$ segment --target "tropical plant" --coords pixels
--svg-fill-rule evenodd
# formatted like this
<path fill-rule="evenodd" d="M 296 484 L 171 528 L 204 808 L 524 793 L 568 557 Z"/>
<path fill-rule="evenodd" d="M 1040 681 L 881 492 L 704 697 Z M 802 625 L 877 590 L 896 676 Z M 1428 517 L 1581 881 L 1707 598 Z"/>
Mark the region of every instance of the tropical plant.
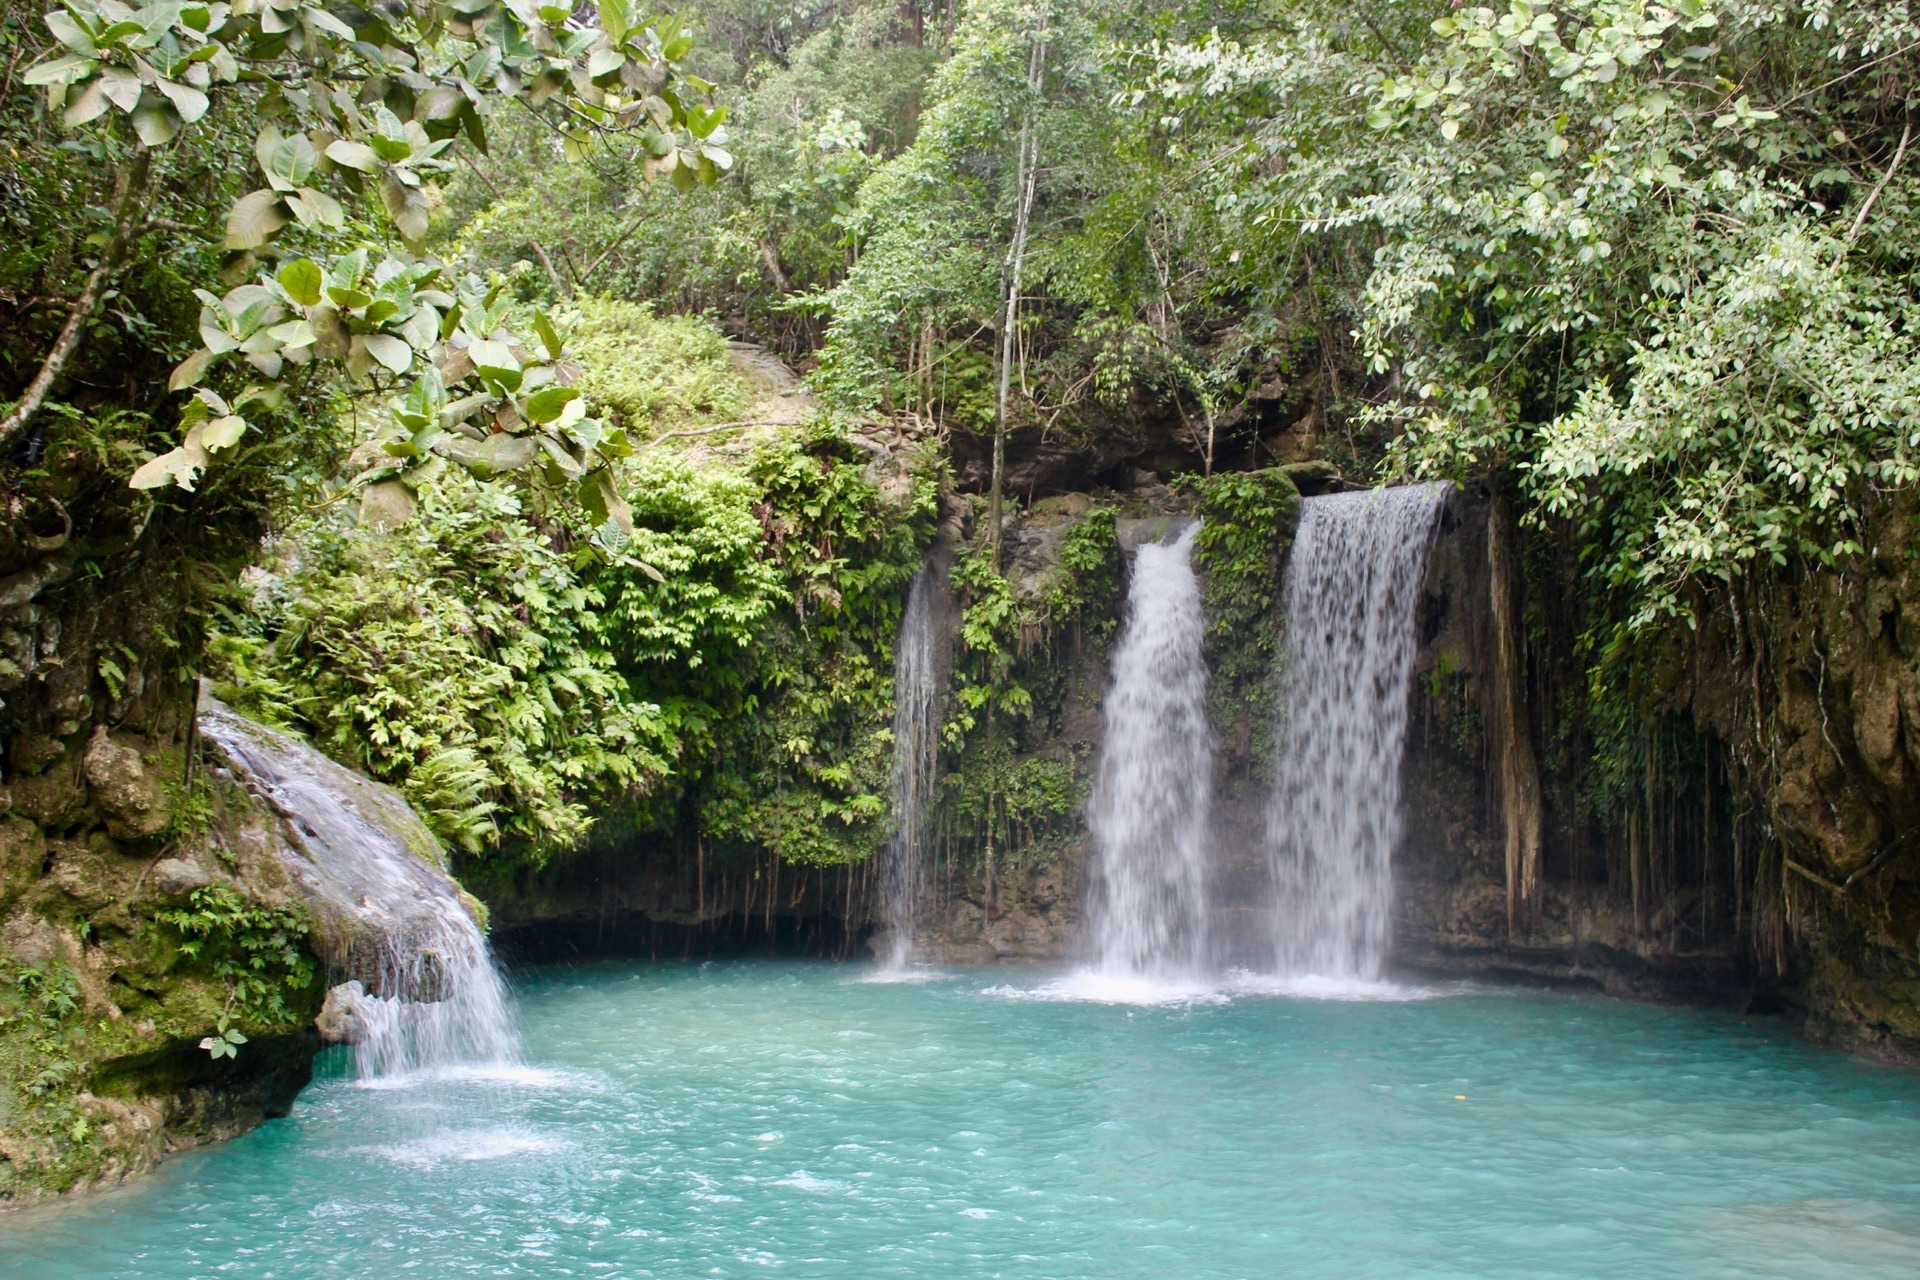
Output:
<path fill-rule="evenodd" d="M 693 43 L 675 18 L 646 18 L 627 0 L 603 0 L 592 23 L 567 6 L 523 0 L 413 0 L 406 4 L 196 3 L 162 0 L 137 8 L 112 0 L 79 0 L 44 16 L 61 49 L 25 71 L 24 82 L 44 87 L 67 128 L 81 130 L 115 176 L 110 232 L 54 346 L 0 427 L 0 444 L 19 433 L 43 404 L 138 232 L 156 158 L 225 97 L 244 99 L 258 123 L 252 151 L 264 184 L 235 201 L 225 216 L 225 244 L 241 277 L 265 254 L 272 269 L 220 296 L 201 291 L 201 347 L 174 371 L 174 389 L 195 388 L 219 363 L 245 363 L 260 380 L 230 395 L 200 387 L 186 405 L 181 443 L 134 472 L 134 487 L 192 486 L 199 471 L 285 402 L 278 383 L 289 367 L 330 360 L 395 400 L 363 484 L 392 479 L 443 456 L 486 476 L 531 468 L 572 487 L 597 518 L 626 521 L 606 464 L 626 451 L 624 436 L 587 417 L 567 374 L 559 331 L 542 315 L 533 318 L 537 344 L 515 335 L 500 283 L 458 278 L 446 265 L 422 257 L 435 185 L 460 137 L 484 149 L 486 114 L 500 101 L 549 111 L 570 155 L 583 154 L 605 136 L 635 136 L 646 150 L 648 171 L 686 189 L 732 165 L 711 84 L 678 69 Z M 361 223 L 377 194 L 382 232 Z"/>

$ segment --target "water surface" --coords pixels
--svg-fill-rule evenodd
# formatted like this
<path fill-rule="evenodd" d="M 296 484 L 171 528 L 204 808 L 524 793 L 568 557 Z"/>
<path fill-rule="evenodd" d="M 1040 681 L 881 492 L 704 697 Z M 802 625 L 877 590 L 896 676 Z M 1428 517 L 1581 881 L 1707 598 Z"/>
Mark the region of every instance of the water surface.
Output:
<path fill-rule="evenodd" d="M 287 1117 L 221 1148 L 181 1156 L 135 1188 L 0 1220 L 0 1274 L 40 1277 L 365 1276 L 686 1277 L 1166 1277 L 1910 1277 L 1920 1272 L 1920 1075 L 1866 1066 L 1795 1042 L 1772 1023 L 1581 997 L 1405 988 L 1320 986 L 1242 981 L 1191 991 L 1113 990 L 1092 981 L 1006 971 L 953 973 L 918 982 L 871 982 L 858 967 L 750 962 L 694 965 L 613 964 L 524 974 L 516 984 L 529 1067 L 452 1073 L 368 1087 L 336 1060 Z"/>

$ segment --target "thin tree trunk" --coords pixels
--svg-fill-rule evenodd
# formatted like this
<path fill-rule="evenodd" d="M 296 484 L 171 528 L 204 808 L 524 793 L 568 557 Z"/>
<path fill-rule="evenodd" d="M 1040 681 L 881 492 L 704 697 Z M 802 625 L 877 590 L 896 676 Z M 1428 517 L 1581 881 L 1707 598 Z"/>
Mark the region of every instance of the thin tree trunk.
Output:
<path fill-rule="evenodd" d="M 1047 20 L 1043 13 L 1039 27 L 1032 35 L 1028 77 L 1029 99 L 1023 115 L 1016 168 L 1016 201 L 1014 229 L 1008 257 L 1008 284 L 1001 328 L 1000 357 L 990 488 L 989 530 L 991 558 L 995 571 L 1001 569 L 1004 514 L 1005 445 L 1008 426 L 1008 406 L 1025 251 L 1036 184 L 1038 145 L 1035 116 L 1044 81 Z"/>
<path fill-rule="evenodd" d="M 792 283 L 789 275 L 780 259 L 777 247 L 769 237 L 761 237 L 758 241 L 758 247 L 763 263 L 766 267 L 772 280 L 780 294 L 784 295 L 792 292 Z"/>
<path fill-rule="evenodd" d="M 0 447 L 5 445 L 22 431 L 38 411 L 80 345 L 86 325 L 99 302 L 103 289 L 118 267 L 134 232 L 134 211 L 146 193 L 147 179 L 151 169 L 151 152 L 142 149 L 131 163 L 116 170 L 112 210 L 113 229 L 95 268 L 88 275 L 69 312 L 68 318 L 39 370 L 5 418 L 0 420 Z"/>

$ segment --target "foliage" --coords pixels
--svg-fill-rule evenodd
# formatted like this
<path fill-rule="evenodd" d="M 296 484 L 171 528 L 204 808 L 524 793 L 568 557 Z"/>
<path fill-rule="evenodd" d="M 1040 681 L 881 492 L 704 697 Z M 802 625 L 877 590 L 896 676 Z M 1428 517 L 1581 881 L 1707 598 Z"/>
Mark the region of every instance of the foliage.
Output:
<path fill-rule="evenodd" d="M 817 342 L 817 321 L 790 306 L 787 295 L 828 287 L 849 265 L 848 217 L 857 187 L 877 162 L 911 142 L 922 88 L 938 55 L 901 15 L 922 7 L 911 3 L 765 6 L 721 2 L 700 5 L 685 17 L 703 36 L 693 59 L 711 77 L 741 86 L 726 122 L 737 162 L 727 183 L 678 196 L 648 183 L 622 147 L 609 147 L 581 165 L 561 165 L 555 140 L 530 122 L 508 121 L 509 142 L 449 185 L 450 232 L 459 255 L 498 269 L 523 268 L 516 283 L 527 295 L 560 299 L 587 289 L 653 299 L 676 309 L 722 316 L 793 355 Z"/>
<path fill-rule="evenodd" d="M 809 438 L 778 441 L 757 451 L 746 469 L 756 489 L 765 542 L 762 554 L 780 571 L 781 603 L 749 647 L 737 648 L 743 675 L 736 715 L 724 699 L 715 699 L 711 753 L 694 797 L 701 827 L 732 847 L 769 849 L 790 862 L 833 864 L 862 860 L 883 846 L 887 833 L 885 795 L 891 760 L 893 645 L 905 599 L 931 531 L 935 485 L 926 473 L 911 477 L 906 492 L 889 500 L 865 473 L 866 469 L 838 431 L 822 423 Z M 724 695 L 729 686 L 702 678 Z"/>
<path fill-rule="evenodd" d="M 184 440 L 133 473 L 133 487 L 193 486 L 199 472 L 285 402 L 278 382 L 288 366 L 333 360 L 380 391 L 397 391 L 382 460 L 361 479 L 383 481 L 438 456 L 487 475 L 539 466 L 549 481 L 573 486 L 597 518 L 625 522 L 606 464 L 625 450 L 622 436 L 583 416 L 560 361 L 561 336 L 545 317 L 535 316 L 536 346 L 508 328 L 501 283 L 459 278 L 442 264 L 415 257 L 427 238 L 434 176 L 461 135 L 485 148 L 484 114 L 497 100 L 556 105 L 570 152 L 583 153 L 601 133 L 640 139 L 648 169 L 684 188 L 714 178 L 732 163 L 721 126 L 726 110 L 701 103 L 714 86 L 675 68 L 694 43 L 674 18 L 647 19 L 623 0 L 600 4 L 597 25 L 577 21 L 570 6 L 418 0 L 408 6 L 155 3 L 136 9 L 114 0 L 81 0 L 44 18 L 59 47 L 24 72 L 23 83 L 47 87 L 50 105 L 115 175 L 113 227 L 102 266 L 74 306 L 80 320 L 132 235 L 155 154 L 208 114 L 216 98 L 244 100 L 258 124 L 252 150 L 266 184 L 237 199 L 226 214 L 224 248 L 243 256 L 240 274 L 260 251 L 277 251 L 273 268 L 221 296 L 199 290 L 201 347 L 174 371 L 173 388 L 194 387 L 231 354 L 265 380 L 229 394 L 201 387 L 183 411 Z M 385 223 L 410 252 L 397 252 L 362 222 L 377 192 Z M 35 410 L 30 392 L 6 424 L 11 433 Z M 57 375 L 64 344 L 55 344 L 45 369 Z"/>
<path fill-rule="evenodd" d="M 1876 487 L 1912 483 L 1913 335 L 1899 317 L 1911 314 L 1913 176 L 1908 99 L 1919 32 L 1904 6 L 1843 9 L 1819 1 L 1641 4 L 1634 0 L 1519 1 L 1504 9 L 1426 4 L 1344 15 L 1303 4 L 1263 38 L 1158 45 L 1142 104 L 1176 122 L 1212 197 L 1229 213 L 1247 288 L 1298 287 L 1303 263 L 1351 315 L 1362 359 L 1387 390 L 1364 416 L 1398 435 L 1393 469 L 1459 477 L 1496 469 L 1530 499 L 1533 519 L 1572 519 L 1614 608 L 1599 637 L 1611 648 L 1697 610 L 1702 591 L 1783 565 L 1837 565 L 1858 551 L 1862 516 Z M 1282 263 L 1297 265 L 1269 284 L 1258 276 Z"/>
<path fill-rule="evenodd" d="M 529 519 L 517 495 L 449 471 L 421 489 L 417 518 L 386 532 L 332 509 L 288 531 L 286 566 L 234 611 L 209 651 L 243 710 L 309 733 L 323 750 L 401 788 L 437 834 L 465 851 L 479 852 L 505 831 L 541 855 L 576 842 L 591 820 L 584 800 L 613 798 L 661 778 L 674 745 L 656 707 L 633 697 L 613 655 L 595 559 L 571 548 L 564 524 L 544 530 Z"/>
<path fill-rule="evenodd" d="M 739 421 L 747 416 L 749 392 L 730 364 L 724 337 L 711 325 L 690 317 L 655 317 L 646 305 L 603 298 L 581 298 L 560 314 L 569 332 L 568 355 L 581 366 L 578 385 L 591 412 L 641 437 L 702 420 Z"/>
<path fill-rule="evenodd" d="M 310 929 L 305 914 L 296 909 L 261 906 L 218 884 L 194 889 L 185 905 L 156 910 L 151 918 L 190 962 L 207 968 L 228 987 L 227 1013 L 257 1026 L 284 1029 L 302 1020 L 288 1001 L 288 994 L 308 992 L 320 978 L 305 943 Z M 219 1030 L 224 1049 L 208 1049 L 213 1057 L 233 1056 L 233 1047 L 246 1039 L 229 1028 L 223 1016 Z"/>
<path fill-rule="evenodd" d="M 212 649 L 223 693 L 247 712 L 303 731 L 329 753 L 401 788 L 440 836 L 472 858 L 538 861 L 576 849 L 601 813 L 622 813 L 610 832 L 690 826 L 718 842 L 774 849 L 790 861 L 843 862 L 869 853 L 883 827 L 893 628 L 929 529 L 932 480 L 909 474 L 903 492 L 883 493 L 841 431 L 824 422 L 722 457 L 655 446 L 620 467 L 620 484 L 634 516 L 630 539 L 591 542 L 589 525 L 566 507 L 547 511 L 451 469 L 422 485 L 416 519 L 388 530 L 326 508 L 285 532 L 269 570 L 229 612 Z M 734 412 L 744 394 L 716 332 L 695 320 L 655 318 L 635 305 L 587 301 L 578 314 L 593 360 L 580 384 L 616 411 L 676 425 Z"/>
<path fill-rule="evenodd" d="M 1196 513 L 1203 523 L 1195 541 L 1195 562 L 1205 575 L 1208 627 L 1217 635 L 1234 635 L 1268 622 L 1277 604 L 1283 562 L 1298 515 L 1300 494 L 1285 469 L 1274 468 L 1261 471 L 1226 473 L 1187 481 L 1198 498 Z"/>
<path fill-rule="evenodd" d="M 960 651 L 950 693 L 950 712 L 942 730 L 944 749 L 942 822 L 951 842 L 967 857 L 986 855 L 998 866 L 1014 866 L 1057 850 L 1074 830 L 1086 796 L 1088 759 L 1071 751 L 1064 758 L 1049 740 L 1059 734 L 1067 700 L 1069 667 L 1100 670 L 1098 659 L 1072 664 L 1089 643 L 1097 654 L 1117 626 L 1123 569 L 1113 509 L 1097 508 L 1080 517 L 1062 538 L 1058 565 L 1045 581 L 1020 587 L 993 568 L 985 539 L 965 549 L 954 565 L 951 581 L 961 606 Z"/>

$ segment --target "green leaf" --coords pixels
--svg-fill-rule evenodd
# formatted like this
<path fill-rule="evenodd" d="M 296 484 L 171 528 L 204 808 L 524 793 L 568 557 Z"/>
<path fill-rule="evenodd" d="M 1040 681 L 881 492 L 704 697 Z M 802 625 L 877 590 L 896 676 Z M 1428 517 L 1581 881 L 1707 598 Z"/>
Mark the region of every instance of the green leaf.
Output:
<path fill-rule="evenodd" d="M 477 370 L 484 374 L 498 375 L 511 374 L 517 376 L 521 371 L 520 363 L 506 344 L 492 340 L 481 340 L 470 344 L 467 354 Z"/>
<path fill-rule="evenodd" d="M 43 20 L 45 24 L 60 43 L 82 55 L 92 55 L 96 50 L 95 41 L 73 14 L 56 10 L 43 15 Z"/>
<path fill-rule="evenodd" d="M 170 376 L 168 386 L 170 391 L 177 391 L 196 385 L 204 375 L 218 353 L 209 349 L 203 348 L 190 355 L 175 368 Z"/>
<path fill-rule="evenodd" d="M 92 75 L 99 65 L 96 59 L 78 55 L 67 55 L 32 67 L 22 77 L 23 83 L 29 86 L 41 86 L 55 84 L 70 84 Z"/>
<path fill-rule="evenodd" d="M 628 0 L 598 0 L 598 12 L 601 26 L 614 45 L 623 42 L 632 25 Z"/>
<path fill-rule="evenodd" d="M 329 144 L 324 154 L 335 163 L 361 172 L 370 173 L 379 169 L 380 160 L 374 149 L 364 143 L 348 139 L 339 139 Z"/>
<path fill-rule="evenodd" d="M 364 339 L 367 351 L 377 361 L 395 374 L 404 374 L 411 365 L 413 356 L 411 348 L 399 338 L 384 334 L 373 334 Z"/>
<path fill-rule="evenodd" d="M 184 444 L 157 457 L 139 467 L 129 479 L 129 487 L 139 491 L 174 486 L 192 492 L 197 474 L 206 465 L 207 455 L 190 432 L 191 448 Z"/>
<path fill-rule="evenodd" d="M 533 325 L 545 348 L 550 360 L 559 360 L 564 352 L 563 340 L 545 311 L 534 314 Z"/>
<path fill-rule="evenodd" d="M 156 104 L 142 106 L 133 113 L 131 119 L 137 135 L 142 143 L 149 148 L 156 148 L 170 142 L 177 136 L 180 126 L 178 117 L 171 107 Z"/>
<path fill-rule="evenodd" d="M 106 67 L 101 70 L 101 78 L 107 98 L 123 113 L 130 113 L 136 108 L 142 92 L 141 82 L 135 73 L 120 67 Z"/>
<path fill-rule="evenodd" d="M 92 121 L 106 112 L 110 105 L 104 80 L 96 79 L 86 85 L 82 91 L 70 99 L 63 112 L 62 121 L 67 128 L 76 128 Z"/>
<path fill-rule="evenodd" d="M 466 96 L 453 84 L 437 84 L 416 100 L 415 116 L 417 120 L 442 120 L 455 118 L 467 104 Z"/>
<path fill-rule="evenodd" d="M 428 228 L 428 211 L 425 199 L 418 191 L 408 187 L 389 174 L 381 184 L 383 202 L 398 231 L 410 245 L 418 245 L 424 241 Z"/>
<path fill-rule="evenodd" d="M 588 74 L 590 79 L 597 79 L 617 71 L 626 61 L 625 55 L 618 48 L 602 47 L 592 54 L 588 62 Z"/>
<path fill-rule="evenodd" d="M 273 341 L 277 343 L 282 351 L 294 351 L 314 345 L 317 339 L 316 333 L 310 323 L 303 317 L 275 325 L 266 331 Z"/>
<path fill-rule="evenodd" d="M 633 531 L 632 510 L 614 481 L 610 468 L 601 467 L 586 477 L 580 488 L 581 498 L 586 505 L 604 520 L 609 521 L 623 534 L 631 536 Z M 657 581 L 661 580 L 658 572 L 647 566 L 641 566 Z"/>
<path fill-rule="evenodd" d="M 526 400 L 526 416 L 535 424 L 542 425 L 552 422 L 559 418 L 569 403 L 577 399 L 580 394 L 577 388 L 550 386 L 534 393 Z"/>
<path fill-rule="evenodd" d="M 248 423 L 239 415 L 228 415 L 208 421 L 201 429 L 201 445 L 210 452 L 229 447 L 237 442 L 248 428 Z"/>
<path fill-rule="evenodd" d="M 276 278 L 292 300 L 303 306 L 317 305 L 321 299 L 324 274 L 318 263 L 306 258 L 301 258 L 287 263 L 280 268 Z"/>
<path fill-rule="evenodd" d="M 260 189 L 242 197 L 229 212 L 226 227 L 225 247 L 234 250 L 258 249 L 290 221 L 290 216 L 283 206 L 280 194 L 270 189 Z"/>
<path fill-rule="evenodd" d="M 268 182 L 278 191 L 291 192 L 311 175 L 318 162 L 318 156 L 310 141 L 301 133 L 282 137 L 272 130 L 263 134 L 256 153 Z"/>
<path fill-rule="evenodd" d="M 532 438 L 496 432 L 477 442 L 451 435 L 445 442 L 447 456 L 460 465 L 484 478 L 524 469 L 536 460 L 537 448 Z"/>
<path fill-rule="evenodd" d="M 345 213 L 339 202 L 330 196 L 311 187 L 299 187 L 289 202 L 290 207 L 305 225 L 317 225 L 331 229 L 337 229 L 345 225 Z"/>
<path fill-rule="evenodd" d="M 205 115 L 209 106 L 209 99 L 206 94 L 191 86 L 164 79 L 158 82 L 157 87 L 174 106 L 183 125 L 194 123 Z"/>

